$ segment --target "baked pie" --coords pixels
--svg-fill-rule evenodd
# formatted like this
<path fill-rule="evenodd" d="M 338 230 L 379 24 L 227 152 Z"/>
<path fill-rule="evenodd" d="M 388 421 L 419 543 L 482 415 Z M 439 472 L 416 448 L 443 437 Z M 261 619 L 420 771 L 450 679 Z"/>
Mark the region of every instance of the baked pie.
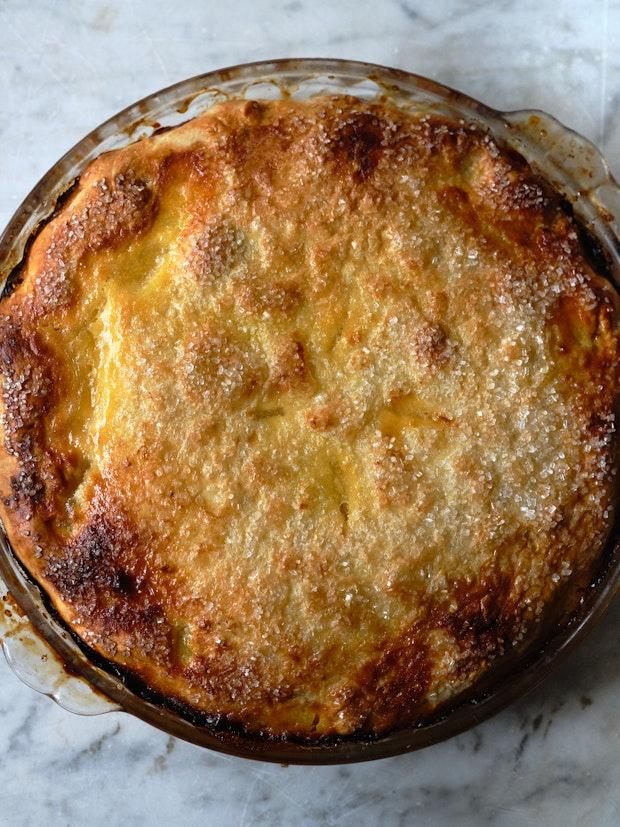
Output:
<path fill-rule="evenodd" d="M 14 550 L 72 632 L 92 651 L 167 702 L 210 723 L 277 738 L 377 735 L 418 722 L 471 689 L 536 638 L 539 629 L 589 577 L 600 556 L 613 519 L 618 350 L 617 297 L 594 250 L 563 199 L 518 156 L 473 124 L 351 97 L 325 96 L 307 100 L 227 101 L 182 125 L 103 155 L 90 164 L 30 245 L 0 304 L 0 347 L 3 447 L 0 453 L 1 515 Z"/>

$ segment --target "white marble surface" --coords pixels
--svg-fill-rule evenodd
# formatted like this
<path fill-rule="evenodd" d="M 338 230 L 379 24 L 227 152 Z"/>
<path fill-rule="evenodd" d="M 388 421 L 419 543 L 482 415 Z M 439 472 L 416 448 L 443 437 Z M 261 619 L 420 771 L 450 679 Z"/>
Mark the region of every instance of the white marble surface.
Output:
<path fill-rule="evenodd" d="M 585 644 L 543 687 L 492 720 L 451 741 L 416 754 L 366 765 L 335 768 L 284 768 L 228 759 L 174 740 L 121 713 L 94 718 L 76 718 L 17 682 L 0 658 L 0 824 L 13 825 L 212 825 L 423 825 L 578 825 L 614 827 L 620 823 L 620 720 L 617 701 L 620 687 L 620 607 L 618 603 Z M 331 0 L 213 2 L 33 0 L 1 0 L 0 5 L 0 224 L 4 224 L 27 191 L 56 158 L 93 126 L 137 98 L 180 79 L 216 67 L 255 59 L 288 56 L 338 56 L 390 64 L 432 76 L 501 108 L 542 107 L 593 139 L 604 149 L 616 173 L 620 171 L 620 3 L 612 0 L 473 0 Z"/>

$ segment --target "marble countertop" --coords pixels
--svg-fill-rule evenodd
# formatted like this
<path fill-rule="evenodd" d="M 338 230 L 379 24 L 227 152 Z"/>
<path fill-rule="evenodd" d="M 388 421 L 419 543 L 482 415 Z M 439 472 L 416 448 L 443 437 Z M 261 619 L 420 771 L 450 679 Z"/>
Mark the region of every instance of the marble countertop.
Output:
<path fill-rule="evenodd" d="M 20 684 L 0 657 L 0 823 L 16 827 L 45 823 L 51 825 L 244 825 L 457 825 L 461 826 L 580 825 L 611 827 L 620 823 L 620 718 L 617 700 L 620 688 L 620 602 L 616 604 L 586 642 L 541 688 L 493 719 L 460 737 L 415 754 L 363 765 L 328 768 L 286 768 L 227 758 L 173 739 L 120 712 L 89 718 L 73 716 Z M 596 142 L 603 149 L 617 175 L 620 169 L 620 20 L 619 0 L 342 0 L 269 0 L 226 3 L 153 0 L 75 2 L 71 0 L 4 0 L 0 5 L 0 30 L 4 33 L 0 67 L 0 224 L 4 225 L 26 193 L 46 169 L 87 131 L 132 101 L 185 77 L 217 67 L 264 58 L 299 56 L 334 56 L 378 62 L 427 74 L 503 110 L 531 106 L 549 111 Z"/>

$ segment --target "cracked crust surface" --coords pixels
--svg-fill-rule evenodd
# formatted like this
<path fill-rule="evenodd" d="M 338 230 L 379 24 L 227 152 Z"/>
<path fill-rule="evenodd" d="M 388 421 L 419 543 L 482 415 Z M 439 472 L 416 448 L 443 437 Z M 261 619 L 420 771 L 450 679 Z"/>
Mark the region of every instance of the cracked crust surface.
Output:
<path fill-rule="evenodd" d="M 521 160 L 472 126 L 348 98 L 320 98 L 310 101 L 228 102 L 173 130 L 100 157 L 89 166 L 60 212 L 38 233 L 24 264 L 21 282 L 0 304 L 3 449 L 0 458 L 1 514 L 16 552 L 73 630 L 98 653 L 135 674 L 159 693 L 258 733 L 306 736 L 382 732 L 411 723 L 483 678 L 493 664 L 527 641 L 568 584 L 587 574 L 601 552 L 612 518 L 618 349 L 616 293 L 589 262 L 576 225 L 555 193 Z"/>

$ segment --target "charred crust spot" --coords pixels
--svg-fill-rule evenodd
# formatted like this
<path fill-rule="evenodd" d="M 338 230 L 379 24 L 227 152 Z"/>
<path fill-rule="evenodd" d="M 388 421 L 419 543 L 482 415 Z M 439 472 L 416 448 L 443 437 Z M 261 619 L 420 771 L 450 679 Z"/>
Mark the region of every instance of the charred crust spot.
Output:
<path fill-rule="evenodd" d="M 58 476 L 51 460 L 43 451 L 43 418 L 53 402 L 53 383 L 49 355 L 34 333 L 27 333 L 13 320 L 7 320 L 0 331 L 0 367 L 2 382 L 4 446 L 7 452 L 17 459 L 18 469 L 10 481 L 12 495 L 4 501 L 7 507 L 15 510 L 24 518 L 31 518 L 36 507 L 42 505 L 47 494 L 57 487 Z"/>
<path fill-rule="evenodd" d="M 138 590 L 139 582 L 135 576 L 121 569 L 115 573 L 114 580 L 112 584 L 113 591 L 122 594 L 130 596 L 136 594 Z"/>
<path fill-rule="evenodd" d="M 582 250 L 586 260 L 595 273 L 599 273 L 609 281 L 613 283 L 613 277 L 611 265 L 607 255 L 602 246 L 583 225 L 580 221 L 571 221 L 571 226 L 577 234 L 579 247 Z M 561 204 L 571 217 L 573 216 L 572 206 L 563 200 Z"/>
<path fill-rule="evenodd" d="M 12 495 L 4 500 L 6 507 L 16 512 L 22 518 L 28 520 L 33 518 L 35 509 L 43 499 L 46 491 L 45 485 L 41 482 L 35 462 L 31 455 L 24 453 L 20 458 L 20 466 L 18 472 L 10 478 Z"/>
<path fill-rule="evenodd" d="M 483 571 L 477 578 L 456 580 L 449 586 L 447 598 L 432 605 L 430 613 L 430 624 L 446 630 L 454 639 L 462 654 L 458 667 L 459 673 L 465 675 L 506 651 L 524 633 L 526 621 L 524 610 L 518 608 L 514 592 L 514 583 L 511 575 L 497 571 Z"/>
<path fill-rule="evenodd" d="M 90 514 L 89 518 L 78 534 L 66 543 L 58 559 L 50 558 L 45 574 L 66 597 L 76 603 L 93 608 L 98 605 L 101 591 L 123 591 L 122 586 L 130 576 L 128 570 L 137 542 L 136 533 L 119 513 L 107 515 L 97 509 Z"/>
<path fill-rule="evenodd" d="M 352 688 L 346 687 L 336 694 L 335 701 L 342 707 L 342 713 L 348 721 L 355 722 L 357 731 L 383 732 L 397 726 L 403 726 L 414 720 L 419 713 L 429 688 L 432 673 L 424 631 L 415 624 L 395 640 L 387 641 L 377 659 L 366 664 L 359 672 Z"/>
<path fill-rule="evenodd" d="M 423 714 L 433 672 L 429 635 L 435 629 L 444 629 L 454 641 L 460 653 L 455 664 L 456 677 L 466 678 L 512 647 L 524 634 L 526 627 L 524 612 L 518 609 L 513 592 L 513 581 L 510 575 L 488 571 L 477 579 L 453 581 L 441 598 L 425 598 L 427 616 L 412 625 L 395 640 L 385 642 L 380 654 L 359 672 L 353 685 L 343 688 L 335 697 L 348 721 L 354 722 L 361 731 L 383 732 L 395 726 L 403 726 Z"/>
<path fill-rule="evenodd" d="M 352 169 L 355 178 L 362 182 L 369 178 L 377 167 L 388 144 L 387 137 L 387 123 L 376 115 L 368 112 L 353 112 L 345 118 L 342 123 L 337 123 L 335 133 L 332 140 L 333 155 L 338 160 L 344 160 L 348 162 Z"/>
<path fill-rule="evenodd" d="M 132 522 L 99 488 L 86 521 L 75 535 L 67 540 L 58 539 L 56 548 L 48 551 L 43 573 L 73 608 L 76 622 L 88 624 L 87 642 L 103 642 L 104 649 L 113 653 L 118 644 L 129 651 L 136 645 L 158 662 L 167 662 L 170 646 L 167 624 L 152 582 L 146 572 L 147 547 Z"/>
<path fill-rule="evenodd" d="M 608 439 L 615 431 L 615 419 L 607 412 L 592 411 L 589 418 L 588 428 L 591 435 L 597 439 Z"/>
<path fill-rule="evenodd" d="M 505 626 L 506 618 L 503 611 L 503 605 L 508 589 L 506 580 L 503 584 L 500 580 L 495 591 L 491 592 L 485 587 L 489 584 L 473 585 L 466 582 L 457 583 L 451 593 L 458 607 L 454 612 L 446 613 L 439 623 L 450 630 L 457 640 L 471 644 L 473 648 L 486 650 L 490 643 L 491 647 L 496 646 L 496 634 L 498 629 Z M 513 619 L 512 614 L 508 620 L 511 626 Z"/>
<path fill-rule="evenodd" d="M 372 705 L 373 728 L 382 730 L 402 721 L 409 721 L 413 719 L 428 689 L 430 681 L 430 666 L 428 658 L 428 649 L 415 626 L 388 648 L 373 671 L 372 680 L 375 690 L 374 701 Z"/>

